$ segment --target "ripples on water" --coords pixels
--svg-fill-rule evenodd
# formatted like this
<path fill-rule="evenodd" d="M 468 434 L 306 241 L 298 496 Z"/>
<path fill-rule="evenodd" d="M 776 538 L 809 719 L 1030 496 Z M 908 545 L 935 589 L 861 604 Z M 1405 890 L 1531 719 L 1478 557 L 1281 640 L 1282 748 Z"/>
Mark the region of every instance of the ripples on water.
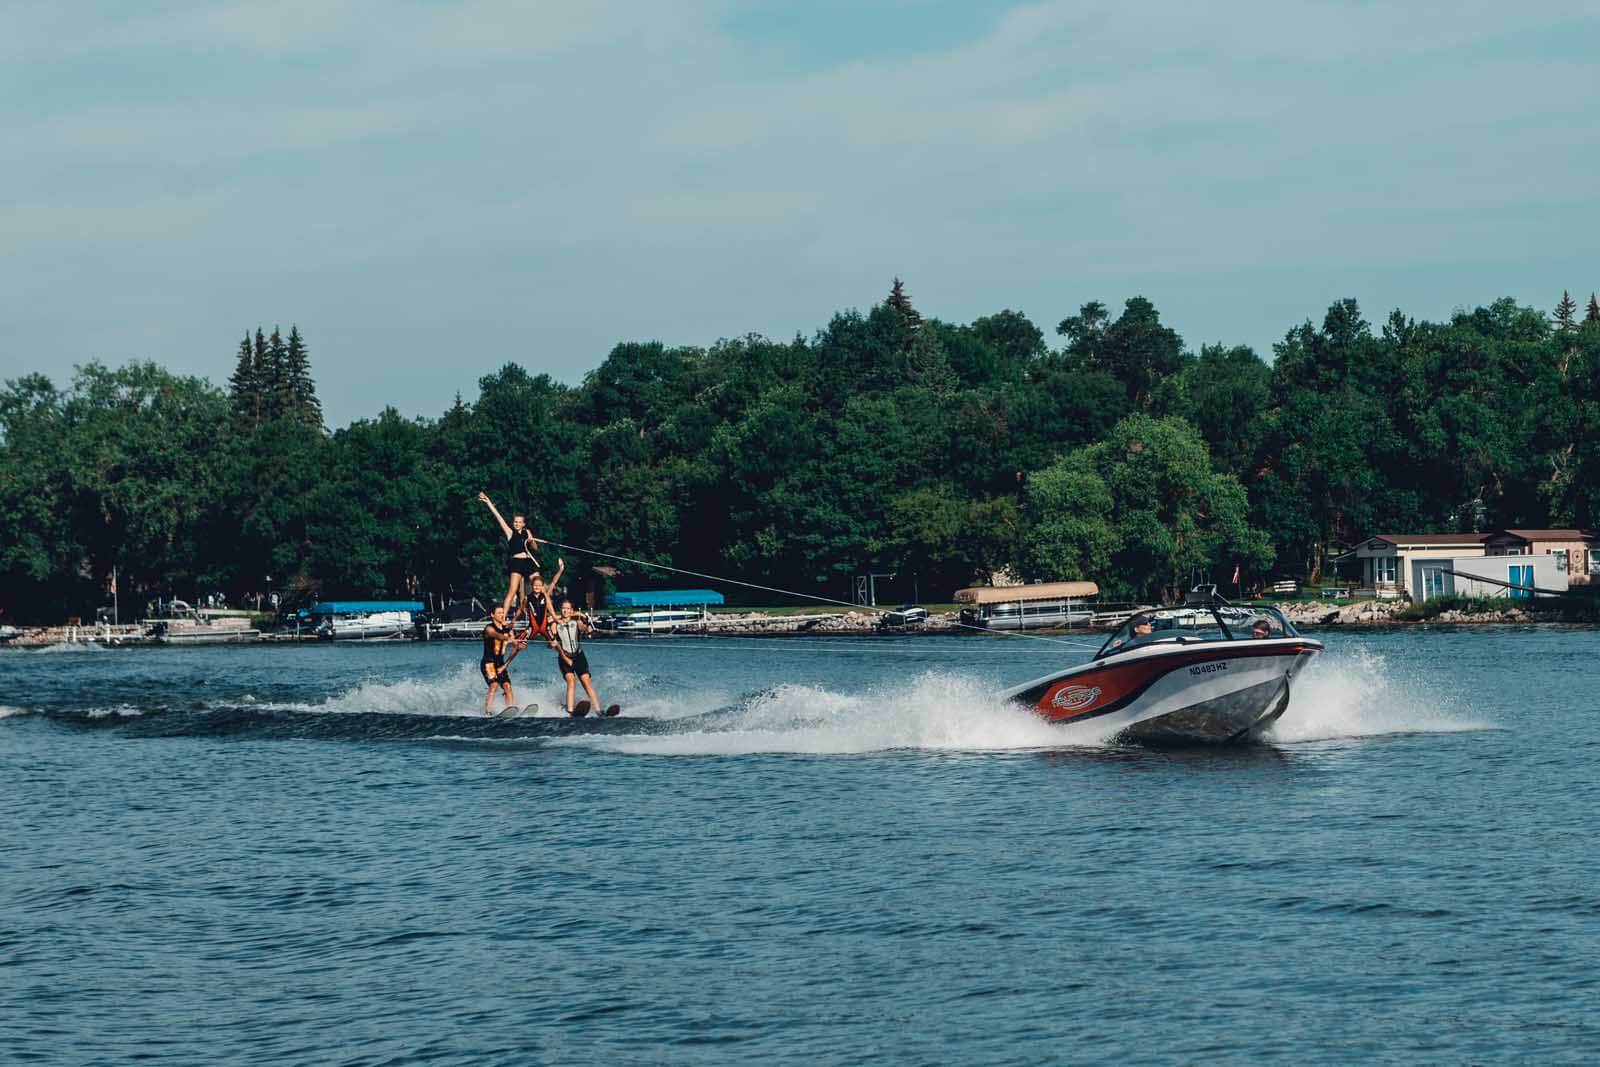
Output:
<path fill-rule="evenodd" d="M 1064 748 L 1053 729 L 992 699 L 996 687 L 1048 669 L 1060 651 L 989 640 L 607 643 L 592 652 L 602 699 L 623 701 L 629 718 L 611 723 L 482 719 L 473 650 L 458 644 L 0 654 L 0 1015 L 8 1057 L 21 1061 L 457 1063 L 1291 1061 L 1589 1061 L 1600 1042 L 1593 960 L 1600 951 L 1600 893 L 1595 886 L 1600 633 L 1498 630 L 1331 636 L 1329 652 L 1306 675 L 1272 744 L 1232 750 L 1151 752 L 1103 743 Z M 517 660 L 520 696 L 554 708 L 560 695 L 539 661 Z"/>

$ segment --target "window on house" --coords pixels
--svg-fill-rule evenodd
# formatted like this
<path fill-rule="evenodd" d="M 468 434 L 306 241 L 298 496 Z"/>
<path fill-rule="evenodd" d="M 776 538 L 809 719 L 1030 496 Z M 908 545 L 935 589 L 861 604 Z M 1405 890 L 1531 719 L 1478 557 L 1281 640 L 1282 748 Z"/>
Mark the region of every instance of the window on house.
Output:
<path fill-rule="evenodd" d="M 1556 567 L 1558 572 L 1568 572 L 1569 560 L 1568 550 L 1564 549 L 1554 549 L 1548 551 L 1548 554 L 1554 557 L 1556 561 Z"/>
<path fill-rule="evenodd" d="M 1398 566 L 1398 558 L 1394 556 L 1381 556 L 1374 559 L 1374 567 L 1375 581 L 1381 583 L 1393 583 L 1397 580 Z"/>

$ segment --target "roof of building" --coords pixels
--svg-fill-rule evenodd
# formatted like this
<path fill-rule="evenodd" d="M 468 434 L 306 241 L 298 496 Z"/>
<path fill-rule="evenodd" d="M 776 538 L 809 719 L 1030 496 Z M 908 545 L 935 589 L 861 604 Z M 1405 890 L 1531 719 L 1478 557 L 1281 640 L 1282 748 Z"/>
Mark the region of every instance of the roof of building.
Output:
<path fill-rule="evenodd" d="M 1397 545 L 1417 545 L 1438 546 L 1462 544 L 1481 544 L 1492 536 L 1488 533 L 1444 533 L 1400 534 L 1387 533 L 1376 535 L 1368 540 L 1381 540 Z"/>
<path fill-rule="evenodd" d="M 1596 531 L 1586 531 L 1575 529 L 1505 529 L 1495 533 L 1491 539 L 1513 538 L 1525 541 L 1571 541 L 1590 540 L 1600 536 Z"/>
<path fill-rule="evenodd" d="M 1072 581 L 1068 582 L 1039 583 L 1011 586 L 997 586 L 971 587 L 959 590 L 955 595 L 955 602 L 967 604 L 1010 603 L 1026 601 L 1079 599 L 1097 596 L 1100 591 L 1096 583 L 1088 581 Z"/>
<path fill-rule="evenodd" d="M 415 613 L 425 611 L 425 606 L 422 602 L 412 601 L 320 601 L 312 604 L 309 611 L 313 614 L 371 614 L 375 613 L 407 611 Z"/>
<path fill-rule="evenodd" d="M 666 590 L 623 592 L 616 593 L 609 598 L 610 606 L 643 608 L 658 607 L 681 607 L 725 604 L 722 593 L 703 589 L 683 590 Z"/>

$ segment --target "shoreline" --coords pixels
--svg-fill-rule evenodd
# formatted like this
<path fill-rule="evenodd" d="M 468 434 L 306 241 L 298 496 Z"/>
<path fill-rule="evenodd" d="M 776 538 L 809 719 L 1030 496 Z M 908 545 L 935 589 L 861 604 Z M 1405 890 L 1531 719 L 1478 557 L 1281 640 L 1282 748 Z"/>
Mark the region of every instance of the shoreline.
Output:
<path fill-rule="evenodd" d="M 825 619 L 753 612 L 715 616 L 704 629 L 655 635 L 598 631 L 590 640 L 600 642 L 648 640 L 659 637 L 764 639 L 787 638 L 963 637 L 1004 634 L 1092 638 L 1105 638 L 1112 628 L 1044 629 L 1021 631 L 982 631 L 959 627 L 956 613 L 932 613 L 925 624 L 911 627 L 879 628 L 878 614 L 853 611 Z M 1326 603 L 1274 604 L 1297 629 L 1312 631 L 1430 627 L 1495 626 L 1600 627 L 1600 613 L 1557 608 L 1541 611 L 1519 607 L 1474 611 L 1451 609 L 1426 617 L 1405 617 L 1414 607 L 1405 601 L 1363 601 L 1342 605 Z M 70 626 L 18 627 L 19 635 L 0 644 L 0 651 L 9 648 L 37 649 L 65 645 L 96 645 L 102 647 L 215 647 L 219 645 L 294 646 L 327 642 L 313 634 L 264 632 L 252 639 L 164 641 L 121 628 Z M 409 634 L 382 638 L 338 639 L 330 643 L 471 643 L 477 636 L 420 638 Z"/>

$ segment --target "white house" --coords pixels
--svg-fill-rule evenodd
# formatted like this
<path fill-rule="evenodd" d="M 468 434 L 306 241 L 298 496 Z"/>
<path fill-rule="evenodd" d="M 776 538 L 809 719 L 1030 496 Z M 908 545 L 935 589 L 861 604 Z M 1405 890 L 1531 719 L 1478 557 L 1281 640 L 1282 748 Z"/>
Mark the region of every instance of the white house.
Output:
<path fill-rule="evenodd" d="M 1444 559 L 1426 558 L 1412 562 L 1411 586 L 1415 600 L 1447 596 L 1482 598 L 1519 598 L 1556 595 L 1567 591 L 1570 582 L 1565 560 L 1551 554 L 1538 555 L 1495 555 Z"/>
<path fill-rule="evenodd" d="M 1414 593 L 1414 564 L 1420 560 L 1456 561 L 1485 555 L 1485 543 L 1491 535 L 1487 533 L 1452 533 L 1448 534 L 1380 534 L 1360 543 L 1341 559 L 1359 559 L 1361 566 L 1360 583 L 1355 595 L 1383 598 L 1407 596 L 1423 600 L 1423 595 Z"/>

